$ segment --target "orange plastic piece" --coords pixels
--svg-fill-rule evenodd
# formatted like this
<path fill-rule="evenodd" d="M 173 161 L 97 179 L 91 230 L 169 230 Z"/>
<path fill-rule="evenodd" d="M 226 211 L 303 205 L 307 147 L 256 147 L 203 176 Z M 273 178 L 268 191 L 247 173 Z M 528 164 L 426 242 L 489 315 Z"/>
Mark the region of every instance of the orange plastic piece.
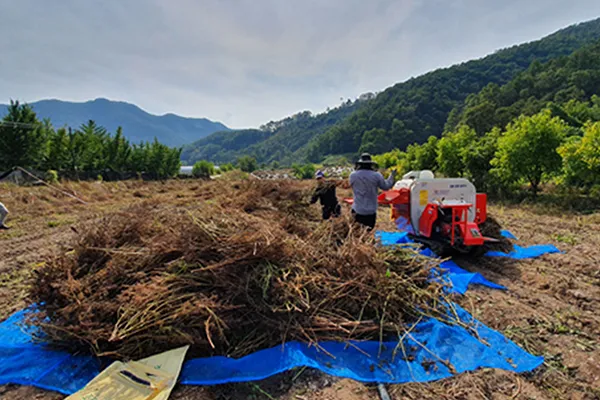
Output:
<path fill-rule="evenodd" d="M 484 244 L 485 240 L 480 231 L 477 224 L 473 222 L 464 225 L 460 225 L 460 228 L 463 239 L 463 243 L 468 246 L 479 246 Z"/>
<path fill-rule="evenodd" d="M 431 237 L 433 223 L 437 220 L 438 216 L 438 205 L 433 203 L 429 203 L 424 210 L 419 220 L 419 230 L 421 235 L 428 238 Z"/>
<path fill-rule="evenodd" d="M 392 190 L 386 191 L 382 193 L 378 196 L 378 203 L 382 205 L 403 204 L 409 204 L 410 200 L 410 190 L 406 188 L 402 188 L 398 190 Z"/>
<path fill-rule="evenodd" d="M 476 212 L 475 223 L 480 224 L 486 221 L 487 217 L 487 195 L 484 193 L 477 193 L 476 196 Z"/>

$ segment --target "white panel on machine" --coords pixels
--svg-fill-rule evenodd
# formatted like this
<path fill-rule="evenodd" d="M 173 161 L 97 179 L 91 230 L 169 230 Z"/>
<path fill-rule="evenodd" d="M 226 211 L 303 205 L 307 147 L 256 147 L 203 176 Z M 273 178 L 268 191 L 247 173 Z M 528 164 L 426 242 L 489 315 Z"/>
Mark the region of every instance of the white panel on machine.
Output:
<path fill-rule="evenodd" d="M 474 222 L 476 215 L 475 208 L 476 200 L 476 190 L 473 184 L 467 180 L 462 178 L 451 178 L 447 179 L 421 179 L 415 180 L 411 186 L 410 200 L 411 220 L 412 225 L 415 232 L 419 232 L 419 219 L 426 206 L 434 201 L 454 203 L 458 202 L 465 203 L 469 203 L 473 205 L 469 210 L 467 218 L 468 222 Z"/>

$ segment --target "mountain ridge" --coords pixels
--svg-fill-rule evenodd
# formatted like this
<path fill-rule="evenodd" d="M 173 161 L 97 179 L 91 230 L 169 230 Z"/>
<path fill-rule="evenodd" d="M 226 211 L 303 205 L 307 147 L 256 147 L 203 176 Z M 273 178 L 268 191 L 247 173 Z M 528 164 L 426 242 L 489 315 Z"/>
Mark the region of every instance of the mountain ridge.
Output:
<path fill-rule="evenodd" d="M 559 57 L 568 55 L 582 47 L 600 40 L 600 18 L 566 27 L 540 39 L 497 50 L 484 57 L 437 69 L 392 85 L 375 96 L 355 104 L 351 113 L 340 112 L 340 108 L 335 108 L 326 113 L 295 119 L 277 128 L 270 134 L 248 140 L 254 132 L 246 130 L 238 137 L 253 144 L 239 151 L 235 143 L 223 139 L 221 133 L 210 135 L 197 142 L 184 147 L 185 161 L 192 163 L 201 159 L 219 162 L 235 161 L 236 156 L 249 155 L 256 157 L 259 163 L 282 162 L 286 164 L 304 161 L 319 162 L 329 156 L 356 154 L 363 151 L 382 153 L 395 148 L 405 149 L 408 144 L 425 142 L 430 135 L 441 137 L 448 120 L 459 114 L 468 96 L 477 94 L 491 83 L 501 85 L 506 84 L 535 61 L 546 62 Z M 328 120 L 327 124 L 320 124 L 321 120 Z M 299 138 L 305 141 L 300 146 Z"/>
<path fill-rule="evenodd" d="M 41 100 L 29 103 L 40 119 L 49 118 L 55 127 L 69 126 L 74 129 L 90 120 L 94 120 L 97 124 L 103 126 L 114 133 L 119 126 L 123 127 L 123 132 L 126 138 L 135 143 L 143 141 L 152 141 L 155 137 L 161 142 L 170 146 L 175 146 L 179 147 L 207 136 L 218 131 L 226 131 L 231 130 L 222 123 L 203 118 L 185 117 L 170 113 L 159 115 L 152 114 L 131 103 L 99 97 L 95 99 L 81 102 L 66 101 L 54 98 Z M 3 117 L 6 113 L 7 105 L 0 103 L 0 113 Z"/>

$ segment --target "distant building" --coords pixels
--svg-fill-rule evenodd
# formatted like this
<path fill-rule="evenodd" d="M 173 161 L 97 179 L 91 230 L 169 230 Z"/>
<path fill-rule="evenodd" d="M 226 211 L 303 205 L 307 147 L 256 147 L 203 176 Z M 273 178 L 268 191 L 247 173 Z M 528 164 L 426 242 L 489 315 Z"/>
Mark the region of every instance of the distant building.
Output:
<path fill-rule="evenodd" d="M 182 166 L 180 169 L 180 175 L 192 175 L 192 171 L 193 167 L 191 166 Z"/>
<path fill-rule="evenodd" d="M 185 175 L 190 176 L 192 175 L 193 167 L 194 166 L 183 166 L 180 168 L 179 175 Z M 219 170 L 220 168 L 219 166 L 215 165 L 214 168 L 215 170 Z"/>

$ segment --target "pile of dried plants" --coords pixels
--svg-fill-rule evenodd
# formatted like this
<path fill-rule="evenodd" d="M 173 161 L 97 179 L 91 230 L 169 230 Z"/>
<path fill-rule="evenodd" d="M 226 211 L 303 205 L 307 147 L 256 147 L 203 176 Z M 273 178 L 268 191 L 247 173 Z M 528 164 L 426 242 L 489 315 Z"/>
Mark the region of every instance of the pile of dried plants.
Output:
<path fill-rule="evenodd" d="M 197 356 L 224 355 L 236 357 L 294 340 L 311 343 L 317 346 L 320 341 L 382 340 L 402 334 L 410 324 L 426 315 L 455 323 L 440 284 L 427 281 L 431 268 L 436 268 L 439 260 L 418 256 L 412 249 L 377 247 L 373 235 L 356 226 L 346 217 L 322 223 L 306 205 L 306 192 L 286 182 L 249 182 L 229 186 L 212 199 L 188 208 L 172 208 L 146 202 L 112 214 L 79 229 L 79 238 L 70 251 L 58 253 L 41 268 L 31 289 L 31 298 L 40 306 L 32 322 L 41 328 L 44 339 L 71 350 L 91 349 L 97 354 L 119 358 L 140 357 L 185 344 L 192 345 L 190 354 Z"/>

